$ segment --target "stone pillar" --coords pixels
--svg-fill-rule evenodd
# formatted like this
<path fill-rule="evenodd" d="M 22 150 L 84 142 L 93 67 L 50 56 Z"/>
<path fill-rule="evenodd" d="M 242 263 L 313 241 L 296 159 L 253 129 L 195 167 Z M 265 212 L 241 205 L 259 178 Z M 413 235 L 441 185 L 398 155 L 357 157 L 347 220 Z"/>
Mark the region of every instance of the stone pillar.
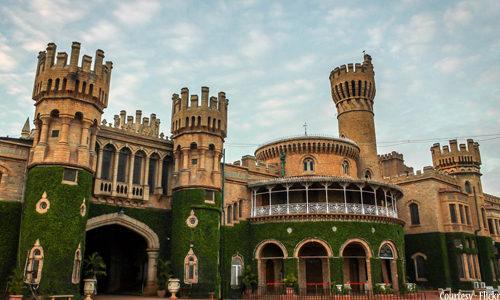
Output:
<path fill-rule="evenodd" d="M 183 161 L 182 169 L 184 170 L 189 169 L 189 160 L 188 162 L 189 156 L 189 148 L 184 148 L 186 149 L 182 149 Z"/>
<path fill-rule="evenodd" d="M 150 157 L 145 156 L 145 166 L 144 170 L 143 181 L 142 185 L 145 186 L 149 185 L 148 184 L 149 178 L 149 169 Z M 148 189 L 149 191 L 149 188 Z"/>
<path fill-rule="evenodd" d="M 60 144 L 68 144 L 68 140 L 69 124 L 71 122 L 71 118 L 67 117 L 62 117 L 61 120 L 62 125 L 60 138 L 59 141 Z"/>
<path fill-rule="evenodd" d="M 178 151 L 174 151 L 175 162 L 174 165 L 174 172 L 179 172 L 180 156 L 180 152 Z"/>
<path fill-rule="evenodd" d="M 92 122 L 84 120 L 83 119 L 82 124 L 81 139 L 79 148 L 80 147 L 83 148 L 88 148 L 88 144 L 87 141 L 89 133 L 90 125 L 91 127 Z"/>
<path fill-rule="evenodd" d="M 128 187 L 128 191 L 129 197 L 132 197 L 133 185 L 133 177 L 134 169 L 135 157 L 135 153 L 132 153 L 130 156 L 129 164 L 129 168 Z"/>
<path fill-rule="evenodd" d="M 219 167 L 221 154 L 221 151 L 215 150 L 214 153 L 213 157 L 214 161 L 214 163 L 213 170 L 215 171 L 219 171 Z"/>
<path fill-rule="evenodd" d="M 95 152 L 96 136 L 97 138 L 98 127 L 96 126 L 91 126 L 90 131 L 91 129 L 90 146 L 89 144 L 90 149 L 89 149 L 91 153 L 94 152 Z"/>
<path fill-rule="evenodd" d="M 120 154 L 119 150 L 115 150 L 114 155 L 113 173 L 112 182 L 113 180 L 112 191 L 112 195 L 116 195 L 117 176 L 118 170 L 119 152 Z"/>
<path fill-rule="evenodd" d="M 35 125 L 37 124 L 35 121 L 34 137 L 33 143 L 33 147 L 36 147 L 37 143 L 38 145 L 38 141 L 40 134 L 40 129 Z"/>
<path fill-rule="evenodd" d="M 46 144 L 47 142 L 48 128 L 51 118 L 47 116 L 44 116 L 40 117 L 40 118 L 42 122 L 42 127 L 40 135 L 40 144 Z"/>
<path fill-rule="evenodd" d="M 200 160 L 199 169 L 205 169 L 205 163 L 206 153 L 206 149 L 202 148 L 199 149 L 200 153 Z"/>
<path fill-rule="evenodd" d="M 161 188 L 162 188 L 162 184 L 163 168 L 163 163 L 164 159 L 161 158 L 157 160 L 157 172 L 155 190 L 156 188 L 156 187 Z M 156 195 L 156 190 L 155 193 Z M 162 194 L 161 192 L 160 194 Z"/>
<path fill-rule="evenodd" d="M 157 288 L 156 283 L 155 285 L 156 279 L 156 261 L 159 253 L 159 249 L 147 249 L 148 258 L 148 262 L 147 279 L 146 285 L 144 288 L 144 293 L 150 294 L 150 293 L 154 294 L 156 292 Z"/>
<path fill-rule="evenodd" d="M 101 179 L 102 168 L 103 150 L 103 148 L 99 148 L 98 151 L 98 155 L 97 172 L 97 178 Z"/>

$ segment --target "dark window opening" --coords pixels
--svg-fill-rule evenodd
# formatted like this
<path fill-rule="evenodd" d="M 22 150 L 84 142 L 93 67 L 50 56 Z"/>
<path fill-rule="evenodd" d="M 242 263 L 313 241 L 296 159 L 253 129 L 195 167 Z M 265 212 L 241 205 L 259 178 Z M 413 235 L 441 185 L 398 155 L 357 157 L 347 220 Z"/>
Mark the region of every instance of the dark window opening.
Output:
<path fill-rule="evenodd" d="M 425 261 L 424 257 L 420 256 L 417 256 L 416 258 L 417 276 L 418 279 L 423 279 L 427 278 L 426 272 Z"/>
<path fill-rule="evenodd" d="M 411 223 L 413 225 L 418 225 L 420 224 L 419 215 L 418 205 L 414 203 L 413 203 L 411 204 L 410 205 Z"/>
<path fill-rule="evenodd" d="M 102 165 L 101 172 L 101 179 L 108 180 L 110 180 L 111 162 L 113 154 L 113 151 L 105 149 L 103 151 Z"/>
<path fill-rule="evenodd" d="M 69 169 L 65 168 L 64 171 L 63 176 L 63 180 L 65 181 L 76 182 L 77 174 L 78 171 L 75 169 Z"/>
<path fill-rule="evenodd" d="M 154 194 L 156 185 L 156 174 L 157 160 L 152 158 L 150 160 L 149 167 L 148 184 L 150 188 L 150 194 Z"/>
<path fill-rule="evenodd" d="M 455 204 L 450 204 L 449 206 L 450 210 L 450 215 L 452 224 L 453 223 L 457 223 L 457 219 L 456 212 Z"/>
<path fill-rule="evenodd" d="M 138 185 L 142 183 L 140 181 L 141 177 L 142 161 L 143 157 L 136 154 L 134 162 L 133 180 L 133 184 L 137 184 Z"/>
<path fill-rule="evenodd" d="M 126 182 L 126 176 L 127 166 L 128 154 L 125 152 L 121 152 L 119 153 L 118 166 L 117 181 L 120 182 Z"/>
<path fill-rule="evenodd" d="M 59 137 L 59 130 L 53 130 L 51 134 L 51 137 Z"/>

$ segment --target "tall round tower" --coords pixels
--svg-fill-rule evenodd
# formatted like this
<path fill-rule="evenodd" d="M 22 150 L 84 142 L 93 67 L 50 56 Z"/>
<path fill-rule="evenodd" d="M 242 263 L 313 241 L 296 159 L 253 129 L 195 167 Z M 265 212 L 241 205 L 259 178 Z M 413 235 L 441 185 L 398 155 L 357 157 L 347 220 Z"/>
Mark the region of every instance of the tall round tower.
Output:
<path fill-rule="evenodd" d="M 187 88 L 182 89 L 181 96 L 174 94 L 172 98 L 172 116 L 171 133 L 173 134 L 175 162 L 172 208 L 172 273 L 182 275 L 181 284 L 191 286 L 195 289 L 217 284 L 219 242 L 214 242 L 220 240 L 220 217 L 222 182 L 220 164 L 224 140 L 227 130 L 227 110 L 228 102 L 224 92 L 219 92 L 218 97 L 209 97 L 209 87 L 202 87 L 201 100 L 201 106 L 197 95 L 190 95 Z"/>
<path fill-rule="evenodd" d="M 104 51 L 97 50 L 93 71 L 91 68 L 92 58 L 84 54 L 82 64 L 78 67 L 80 43 L 74 41 L 69 64 L 67 53 L 59 52 L 55 63 L 56 44 L 50 43 L 45 51 L 39 53 L 33 92 L 35 102 L 35 135 L 30 157 L 21 231 L 21 249 L 22 261 L 26 260 L 27 283 L 39 286 L 42 294 L 79 294 L 82 257 L 84 257 L 86 224 L 88 216 L 88 209 L 92 186 L 92 177 L 96 164 L 95 144 L 103 109 L 107 106 L 112 62 L 107 62 L 103 65 Z"/>
<path fill-rule="evenodd" d="M 376 93 L 373 67 L 370 55 L 364 55 L 364 60 L 363 64 L 350 64 L 335 68 L 330 75 L 330 79 L 332 91 L 332 97 L 337 109 L 337 116 L 339 127 L 339 136 L 354 140 L 360 148 L 360 157 L 358 163 L 358 177 L 363 178 L 380 179 L 380 172 L 378 162 L 373 107 L 373 101 Z"/>

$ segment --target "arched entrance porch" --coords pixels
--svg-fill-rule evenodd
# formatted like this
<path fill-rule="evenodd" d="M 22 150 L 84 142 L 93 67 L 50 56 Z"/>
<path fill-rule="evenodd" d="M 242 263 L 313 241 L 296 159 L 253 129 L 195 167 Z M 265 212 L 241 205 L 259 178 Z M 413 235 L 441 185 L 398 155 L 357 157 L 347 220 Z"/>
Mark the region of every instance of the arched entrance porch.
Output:
<path fill-rule="evenodd" d="M 342 257 L 344 258 L 344 282 L 350 284 L 353 291 L 370 290 L 372 285 L 371 276 L 371 268 L 370 264 L 371 252 L 369 245 L 364 240 L 358 239 L 352 239 L 343 244 L 340 252 Z"/>
<path fill-rule="evenodd" d="M 275 240 L 269 240 L 261 243 L 256 250 L 256 257 L 258 261 L 259 287 L 261 289 L 266 289 L 267 293 L 272 293 L 279 290 L 276 286 L 282 283 L 284 276 L 284 260 L 287 256 L 286 250 L 282 244 Z"/>
<path fill-rule="evenodd" d="M 300 291 L 306 291 L 307 294 L 321 294 L 330 288 L 330 281 L 329 258 L 332 257 L 332 252 L 330 247 L 325 241 L 318 239 L 309 239 L 301 242 L 295 249 L 294 257 L 298 258 L 299 268 L 299 276 L 298 280 Z"/>
<path fill-rule="evenodd" d="M 102 230 L 101 235 L 109 236 L 110 240 L 118 238 L 118 243 L 108 248 L 112 257 L 113 247 L 116 251 L 116 245 L 120 244 L 120 241 L 124 243 L 126 248 L 128 238 L 133 239 L 132 243 L 138 243 L 130 246 L 130 252 L 136 251 L 140 252 L 134 257 L 138 260 L 133 264 L 135 268 L 139 267 L 139 270 L 146 280 L 143 293 L 155 293 L 156 289 L 155 280 L 156 282 L 156 270 L 155 266 L 160 246 L 159 238 L 155 232 L 145 224 L 122 213 L 113 213 L 89 219 L 87 223 L 87 232 L 102 227 L 107 227 L 111 225 L 119 225 L 119 227 L 110 227 Z M 110 278 L 107 280 L 116 280 L 120 281 L 125 280 L 131 281 L 131 276 L 127 275 L 123 276 L 120 274 L 119 278 L 112 279 Z M 115 283 L 113 287 L 121 286 L 119 290 L 123 290 L 122 283 Z M 110 259 L 111 264 L 119 265 L 121 261 L 114 261 Z M 133 231 L 136 234 L 126 234 L 126 229 Z M 92 245 L 87 240 L 87 249 L 92 249 Z M 121 257 L 128 251 L 121 251 Z M 86 255 L 90 253 L 86 251 Z"/>

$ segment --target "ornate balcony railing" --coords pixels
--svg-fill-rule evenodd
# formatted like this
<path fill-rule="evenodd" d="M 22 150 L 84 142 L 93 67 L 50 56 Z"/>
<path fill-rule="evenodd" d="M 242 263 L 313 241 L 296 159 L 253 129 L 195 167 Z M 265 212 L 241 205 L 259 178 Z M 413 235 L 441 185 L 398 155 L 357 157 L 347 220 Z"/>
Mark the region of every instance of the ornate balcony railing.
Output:
<path fill-rule="evenodd" d="M 397 213 L 390 207 L 378 206 L 366 204 L 346 203 L 294 203 L 290 204 L 282 204 L 262 206 L 258 206 L 253 209 L 252 216 L 265 216 L 270 215 L 293 214 L 318 213 L 329 213 L 352 214 L 359 214 L 383 216 L 398 218 Z"/>

